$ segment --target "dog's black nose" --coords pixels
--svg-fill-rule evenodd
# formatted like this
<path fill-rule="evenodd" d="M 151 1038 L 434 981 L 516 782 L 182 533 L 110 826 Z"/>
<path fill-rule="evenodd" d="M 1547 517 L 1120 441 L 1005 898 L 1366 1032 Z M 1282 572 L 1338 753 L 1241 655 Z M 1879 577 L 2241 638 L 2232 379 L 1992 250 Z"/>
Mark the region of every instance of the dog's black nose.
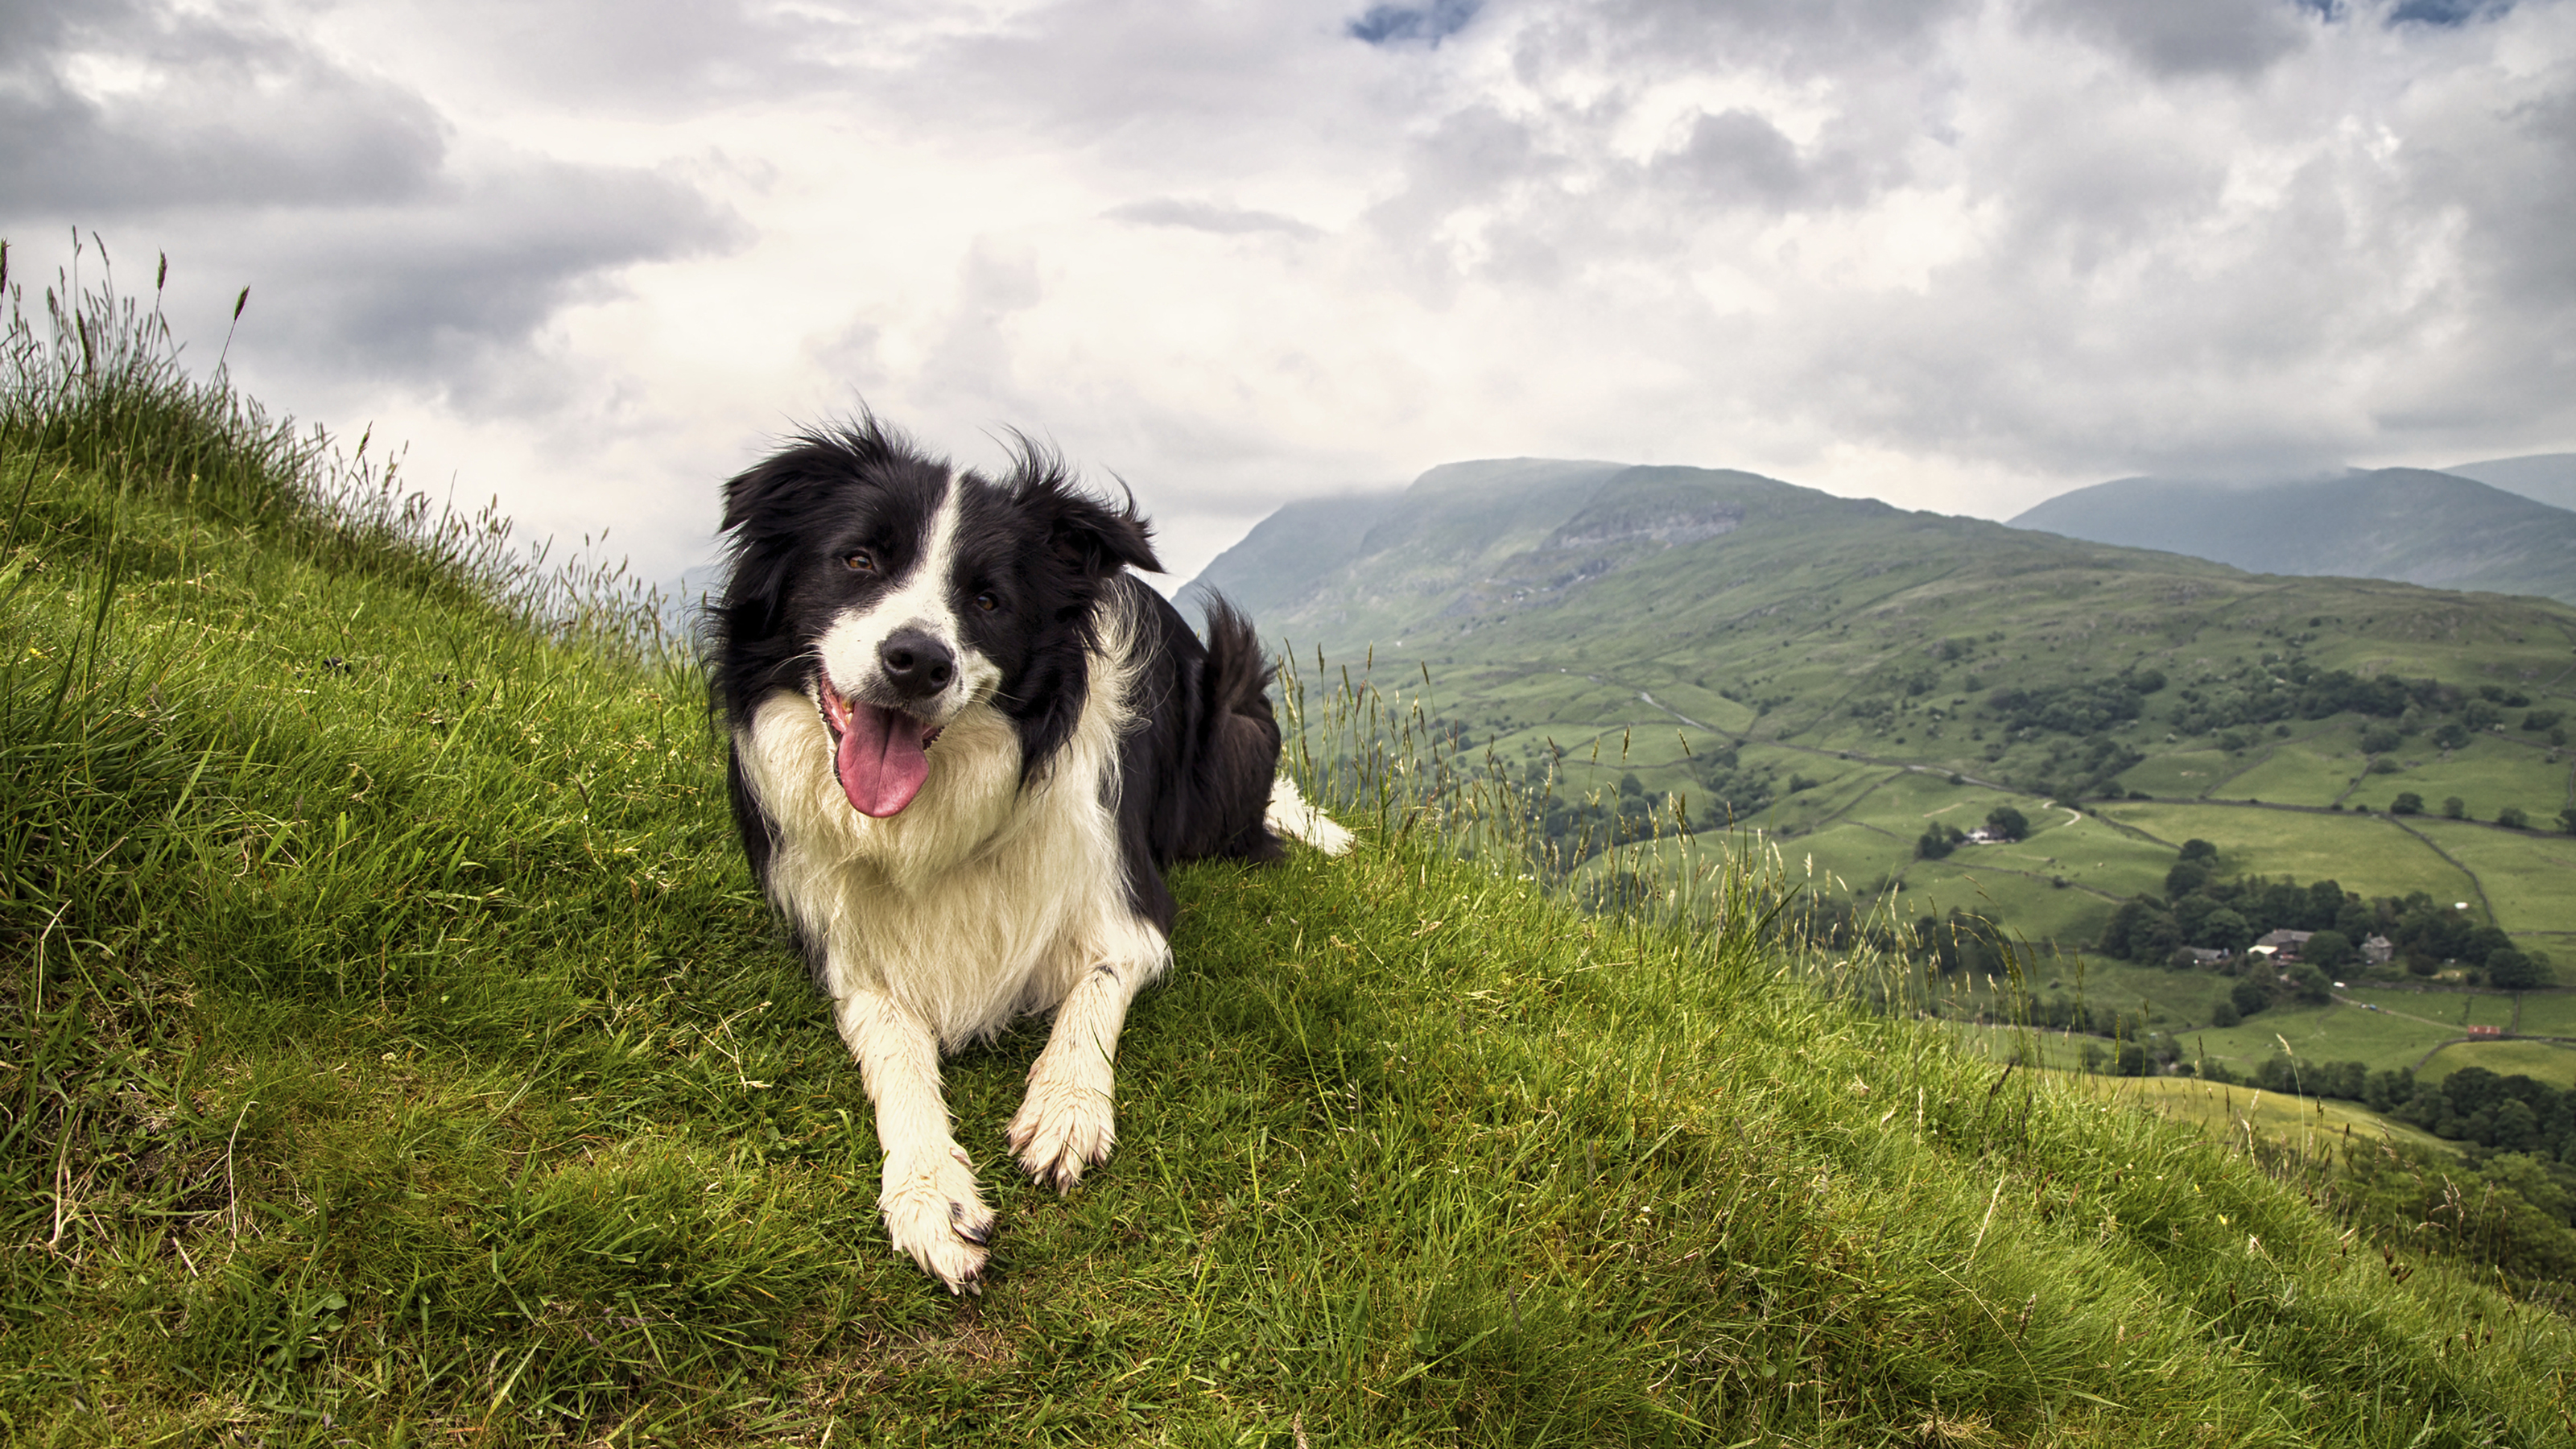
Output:
<path fill-rule="evenodd" d="M 925 698 L 944 690 L 956 675 L 953 651 L 925 631 L 912 627 L 896 631 L 881 644 L 878 655 L 886 678 L 898 693 L 909 699 Z"/>

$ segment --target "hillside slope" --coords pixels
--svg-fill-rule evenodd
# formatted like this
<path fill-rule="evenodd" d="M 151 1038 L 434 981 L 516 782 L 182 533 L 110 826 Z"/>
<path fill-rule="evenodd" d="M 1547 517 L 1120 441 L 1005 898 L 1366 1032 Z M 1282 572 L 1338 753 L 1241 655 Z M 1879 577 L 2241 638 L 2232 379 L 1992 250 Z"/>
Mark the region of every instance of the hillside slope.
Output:
<path fill-rule="evenodd" d="M 883 1246 L 861 1082 L 736 862 L 700 696 L 686 665 L 576 637 L 489 597 L 440 549 L 349 521 L 192 417 L 75 390 L 0 419 L 0 485 L 27 501 L 6 529 L 0 696 L 0 951 L 0 1419 L 14 1442 L 1296 1443 L 2003 1442 L 2066 1445 L 2545 1443 L 2564 1433 L 2552 1386 L 2576 1341 L 2563 1321 L 2404 1240 L 2367 1252 L 2252 1160 L 2070 1085 L 1963 1056 L 1931 1025 L 1862 1010 L 1848 976 L 1805 981 L 1753 918 L 1769 887 L 1741 879 L 1715 929 L 1583 917 L 1385 817 L 1351 859 L 1183 871 L 1176 975 L 1140 1002 L 1122 1044 L 1119 1155 L 1067 1199 L 991 1171 L 1004 1223 L 988 1292 L 956 1302 Z M 965 1140 L 995 1142 L 1036 1041 L 1026 1030 L 947 1069 Z"/>
<path fill-rule="evenodd" d="M 2424 470 L 2398 468 L 2267 483 L 2219 483 L 2149 478 L 2122 479 L 2060 494 L 2010 520 L 2014 527 L 2047 531 L 2097 542 L 2182 553 L 2261 573 L 2379 578 L 2441 588 L 2534 594 L 2576 603 L 2576 513 L 2468 478 Z"/>

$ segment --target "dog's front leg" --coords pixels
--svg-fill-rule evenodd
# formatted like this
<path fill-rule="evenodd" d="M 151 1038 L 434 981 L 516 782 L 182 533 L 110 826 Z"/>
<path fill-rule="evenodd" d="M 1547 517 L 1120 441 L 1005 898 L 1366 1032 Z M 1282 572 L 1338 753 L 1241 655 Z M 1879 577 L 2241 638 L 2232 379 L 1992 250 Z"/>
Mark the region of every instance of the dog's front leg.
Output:
<path fill-rule="evenodd" d="M 1085 973 L 1059 1007 L 1048 1043 L 1030 1070 L 1024 1102 L 1007 1129 L 1007 1139 L 1023 1167 L 1039 1182 L 1067 1194 L 1088 1167 L 1107 1161 L 1115 1141 L 1114 1062 L 1118 1034 L 1133 996 L 1158 975 L 1168 959 L 1168 949 L 1157 932 L 1139 926 L 1132 949 L 1115 953 Z"/>
<path fill-rule="evenodd" d="M 862 1070 L 865 1087 L 876 1109 L 877 1134 L 884 1157 L 880 1205 L 893 1244 L 955 1293 L 974 1286 L 985 1261 L 995 1215 L 980 1201 L 970 1160 L 953 1137 L 941 1089 L 937 1038 L 919 1018 L 880 990 L 861 988 L 844 997 L 837 1005 L 838 1029 Z"/>

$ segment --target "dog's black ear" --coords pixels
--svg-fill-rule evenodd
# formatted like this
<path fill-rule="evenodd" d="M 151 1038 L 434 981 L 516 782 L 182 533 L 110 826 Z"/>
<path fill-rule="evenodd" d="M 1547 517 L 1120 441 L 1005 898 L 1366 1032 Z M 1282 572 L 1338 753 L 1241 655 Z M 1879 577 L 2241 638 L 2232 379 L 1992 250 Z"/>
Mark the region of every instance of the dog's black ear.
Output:
<path fill-rule="evenodd" d="M 1058 554 L 1092 576 L 1104 576 L 1123 566 L 1149 572 L 1164 571 L 1151 545 L 1151 527 L 1137 511 L 1131 495 L 1118 507 L 1077 494 L 1051 523 L 1051 541 Z"/>
<path fill-rule="evenodd" d="M 836 426 L 807 431 L 761 463 L 725 483 L 722 531 L 758 531 L 745 528 L 763 516 L 796 516 L 798 505 L 810 496 L 846 483 L 852 476 L 863 476 L 871 466 L 920 457 L 907 437 L 877 420 L 873 414 L 862 411 L 857 418 Z"/>
<path fill-rule="evenodd" d="M 1011 478 L 1012 490 L 1025 509 L 1044 526 L 1050 546 L 1060 558 L 1086 575 L 1102 578 L 1122 566 L 1158 573 L 1163 569 L 1151 545 L 1151 528 L 1139 512 L 1130 491 L 1116 504 L 1087 493 L 1073 482 L 1059 456 L 1023 436 L 1015 439 L 1019 456 Z"/>

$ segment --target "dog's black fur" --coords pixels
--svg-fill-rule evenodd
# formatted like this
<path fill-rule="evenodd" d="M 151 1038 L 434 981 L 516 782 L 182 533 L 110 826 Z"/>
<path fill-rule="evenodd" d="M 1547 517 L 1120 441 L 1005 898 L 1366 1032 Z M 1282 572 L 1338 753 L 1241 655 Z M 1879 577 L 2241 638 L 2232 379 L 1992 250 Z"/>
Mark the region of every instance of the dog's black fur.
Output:
<path fill-rule="evenodd" d="M 1177 908 L 1163 875 L 1174 862 L 1210 856 L 1274 862 L 1285 852 L 1267 822 L 1282 735 L 1264 691 L 1272 676 L 1248 620 L 1220 600 L 1209 604 L 1204 645 L 1170 604 L 1125 570 L 1160 568 L 1136 507 L 1084 492 L 1051 453 L 1023 441 L 1004 477 L 957 472 L 870 417 L 806 434 L 724 488 L 732 569 L 711 618 L 710 688 L 729 738 L 732 811 L 747 855 L 869 1075 L 888 1157 L 885 1211 L 898 1244 L 956 1289 L 981 1270 L 986 1211 L 924 1144 L 917 1092 L 898 1113 L 885 1094 L 923 1036 L 946 1049 L 997 1030 L 1013 1013 L 1072 1001 L 1089 973 L 1106 973 L 1116 998 L 1085 999 L 1083 1031 L 1113 1039 L 1129 996 L 1162 969 Z M 1011 1135 L 1029 1170 L 1063 1188 L 1108 1152 L 1107 1077 L 1050 1047 Z M 943 957 L 942 938 L 1018 943 L 1026 962 Z M 998 820 L 988 839 L 1059 842 L 1011 867 L 995 866 L 1007 850 L 962 839 Z M 1309 840 L 1343 837 L 1279 784 Z M 1064 859 L 1113 834 L 1090 809 L 1114 819 L 1115 862 Z M 1123 886 L 1123 901 L 1071 900 L 1085 879 Z M 1012 935 L 1011 922 L 955 919 L 980 912 L 1026 912 L 1027 929 Z M 932 897 L 960 902 L 947 922 L 925 913 Z M 943 1238 L 934 1195 L 945 1193 L 955 1241 Z M 1071 1100 L 1098 1094 L 1097 1122 Z"/>

